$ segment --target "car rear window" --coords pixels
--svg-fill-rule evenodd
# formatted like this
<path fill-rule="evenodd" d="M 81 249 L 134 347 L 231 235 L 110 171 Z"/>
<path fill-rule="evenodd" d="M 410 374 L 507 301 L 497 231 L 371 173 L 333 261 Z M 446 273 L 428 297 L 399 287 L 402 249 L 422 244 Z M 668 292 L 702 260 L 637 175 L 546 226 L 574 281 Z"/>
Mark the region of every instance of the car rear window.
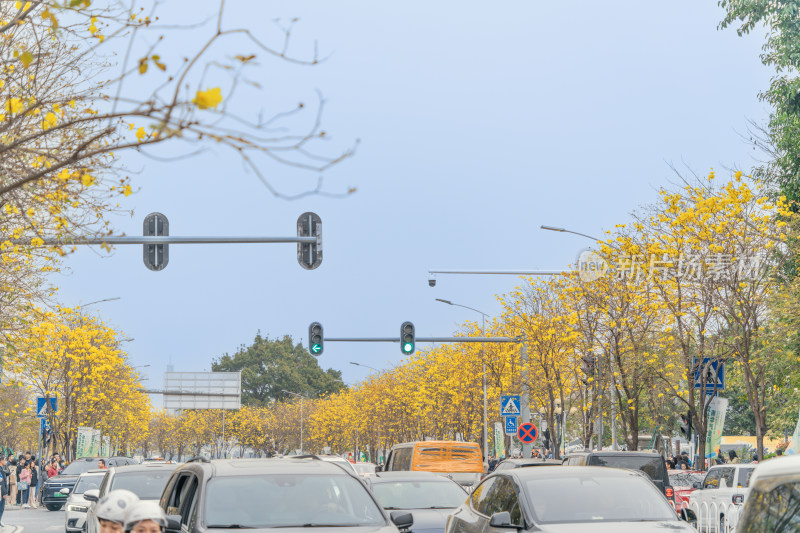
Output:
<path fill-rule="evenodd" d="M 109 490 L 124 489 L 131 491 L 141 499 L 146 500 L 159 500 L 170 476 L 171 476 L 172 470 L 164 470 L 141 472 L 131 472 L 117 473 L 112 479 L 112 485 Z"/>
<path fill-rule="evenodd" d="M 663 459 L 659 456 L 651 457 L 632 455 L 624 455 L 594 456 L 590 456 L 589 465 L 596 466 L 604 466 L 618 468 L 623 468 L 642 471 L 649 476 L 652 480 L 665 481 L 666 475 L 666 468 Z"/>
<path fill-rule="evenodd" d="M 80 459 L 73 462 L 66 466 L 60 474 L 66 476 L 83 474 L 98 467 L 97 460 L 94 459 L 90 460 L 84 460 Z"/>

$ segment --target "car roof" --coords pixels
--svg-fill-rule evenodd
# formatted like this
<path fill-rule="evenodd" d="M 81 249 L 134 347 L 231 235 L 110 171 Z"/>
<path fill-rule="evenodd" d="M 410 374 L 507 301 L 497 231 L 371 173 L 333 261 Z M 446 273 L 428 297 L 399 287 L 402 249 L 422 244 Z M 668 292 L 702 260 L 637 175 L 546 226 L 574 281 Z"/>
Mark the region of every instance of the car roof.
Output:
<path fill-rule="evenodd" d="M 345 470 L 332 461 L 326 461 L 309 458 L 304 459 L 287 457 L 288 458 L 252 459 L 241 459 L 229 460 L 225 459 L 213 460 L 208 463 L 202 462 L 190 462 L 182 466 L 210 464 L 215 476 L 269 475 L 270 474 L 304 474 L 311 475 L 318 474 L 352 476 L 356 475 Z"/>
<path fill-rule="evenodd" d="M 414 471 L 392 471 L 388 472 L 380 472 L 375 474 L 375 478 L 371 481 L 374 483 L 397 481 L 417 481 L 424 480 L 438 482 L 454 482 L 450 479 L 432 472 Z"/>
<path fill-rule="evenodd" d="M 791 455 L 772 458 L 763 462 L 757 464 L 750 480 L 751 485 L 758 480 L 766 477 L 783 476 L 795 474 L 800 475 L 800 455 Z"/>
<path fill-rule="evenodd" d="M 157 463 L 153 464 L 146 464 L 124 465 L 109 468 L 116 474 L 131 472 L 137 472 L 160 471 L 158 470 L 166 471 L 170 471 L 174 470 L 179 466 L 176 464 Z"/>
<path fill-rule="evenodd" d="M 640 450 L 634 451 L 616 450 L 610 450 L 606 451 L 591 451 L 573 452 L 566 455 L 583 455 L 606 456 L 628 456 L 635 455 L 653 457 L 661 457 L 660 453 L 653 451 L 644 451 Z"/>
<path fill-rule="evenodd" d="M 522 468 L 505 470 L 492 475 L 511 475 L 516 477 L 523 481 L 533 479 L 545 479 L 579 477 L 597 477 L 618 478 L 631 477 L 642 478 L 642 472 L 621 468 L 594 466 L 560 466 L 554 465 L 549 468 Z"/>
<path fill-rule="evenodd" d="M 563 461 L 554 459 L 530 458 L 510 458 L 502 461 L 497 464 L 510 463 L 521 465 L 561 465 Z"/>

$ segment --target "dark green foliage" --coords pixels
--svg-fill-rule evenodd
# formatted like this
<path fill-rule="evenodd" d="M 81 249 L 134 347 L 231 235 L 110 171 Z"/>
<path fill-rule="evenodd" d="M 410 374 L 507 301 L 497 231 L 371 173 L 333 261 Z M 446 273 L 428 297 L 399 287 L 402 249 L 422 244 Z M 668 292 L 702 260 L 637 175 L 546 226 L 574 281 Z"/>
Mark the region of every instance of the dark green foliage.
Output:
<path fill-rule="evenodd" d="M 212 371 L 242 371 L 242 403 L 249 405 L 265 405 L 276 399 L 291 399 L 291 395 L 281 392 L 286 390 L 309 397 L 317 397 L 341 390 L 345 387 L 341 380 L 341 372 L 331 369 L 323 370 L 318 363 L 318 359 L 313 356 L 300 344 L 294 344 L 291 336 L 285 336 L 281 339 L 270 340 L 258 334 L 250 347 L 242 346 L 233 356 L 226 354 L 212 362 Z"/>

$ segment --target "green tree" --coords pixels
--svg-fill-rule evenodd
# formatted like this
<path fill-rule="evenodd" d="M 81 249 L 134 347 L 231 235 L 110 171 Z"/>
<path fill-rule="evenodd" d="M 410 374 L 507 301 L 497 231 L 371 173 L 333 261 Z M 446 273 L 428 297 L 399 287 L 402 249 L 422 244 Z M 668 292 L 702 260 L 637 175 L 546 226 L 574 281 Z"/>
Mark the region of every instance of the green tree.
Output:
<path fill-rule="evenodd" d="M 317 358 L 313 356 L 300 344 L 295 344 L 290 336 L 272 340 L 267 337 L 262 337 L 259 332 L 250 346 L 242 346 L 232 356 L 227 354 L 212 362 L 212 371 L 242 371 L 242 402 L 247 405 L 265 405 L 275 400 L 292 398 L 283 391 L 289 391 L 311 397 L 321 397 L 338 391 L 346 387 L 341 380 L 341 372 L 333 369 L 324 370 L 319 366 Z"/>

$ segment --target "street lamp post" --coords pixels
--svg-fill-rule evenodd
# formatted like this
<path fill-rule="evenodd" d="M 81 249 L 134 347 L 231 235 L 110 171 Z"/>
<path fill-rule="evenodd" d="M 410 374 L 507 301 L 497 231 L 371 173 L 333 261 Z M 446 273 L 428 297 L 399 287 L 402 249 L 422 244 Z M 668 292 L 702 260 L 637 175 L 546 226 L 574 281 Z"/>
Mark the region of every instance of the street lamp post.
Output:
<path fill-rule="evenodd" d="M 610 410 L 611 421 L 612 450 L 618 450 L 616 435 L 616 409 L 612 383 L 613 369 L 613 360 L 609 355 L 609 391 L 611 411 Z M 541 229 L 552 231 L 571 233 L 577 235 L 591 239 L 599 243 L 601 240 L 585 234 L 569 230 L 564 228 L 541 225 Z M 599 449 L 602 449 L 602 436 L 601 434 L 598 445 Z M 601 422 L 602 424 L 602 415 L 600 412 Z"/>
<path fill-rule="evenodd" d="M 375 368 L 368 365 L 363 364 L 355 362 L 350 362 L 351 365 L 353 365 L 368 368 L 376 372 L 378 372 L 379 371 Z"/>
<path fill-rule="evenodd" d="M 485 343 L 481 343 L 482 357 L 482 376 L 483 398 L 483 431 L 484 457 L 487 461 L 489 456 L 488 451 L 488 416 L 487 412 L 488 408 L 487 403 L 487 391 L 486 368 Z M 435 300 L 452 306 L 456 306 L 468 309 L 478 313 L 482 316 L 482 324 L 481 335 L 485 338 L 485 326 L 486 314 L 474 308 L 452 302 L 448 300 L 438 298 Z"/>
<path fill-rule="evenodd" d="M 301 437 L 301 441 L 300 454 L 303 455 L 304 451 L 304 431 L 303 408 L 303 399 L 308 397 L 303 395 L 286 390 L 282 390 L 282 392 L 295 396 L 300 398 L 300 421 Z"/>

